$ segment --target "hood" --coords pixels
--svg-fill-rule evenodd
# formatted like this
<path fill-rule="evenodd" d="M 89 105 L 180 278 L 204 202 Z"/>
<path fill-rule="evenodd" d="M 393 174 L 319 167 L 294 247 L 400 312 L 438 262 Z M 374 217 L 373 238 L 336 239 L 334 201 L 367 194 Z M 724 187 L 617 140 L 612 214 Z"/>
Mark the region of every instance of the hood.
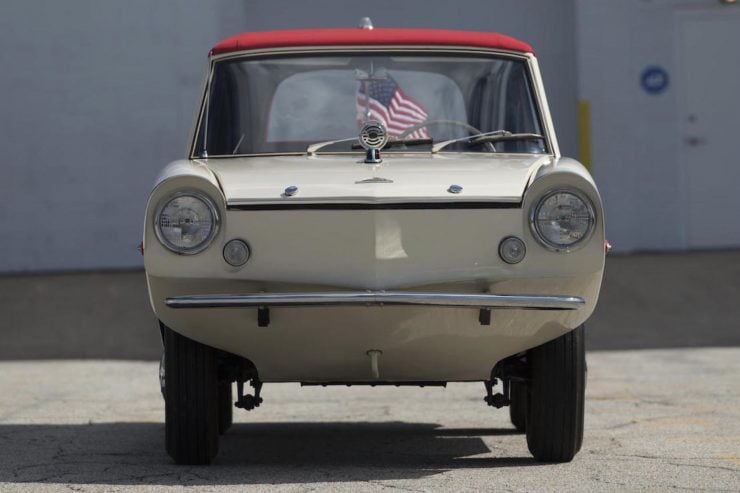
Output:
<path fill-rule="evenodd" d="M 457 202 L 520 202 L 530 179 L 540 166 L 551 162 L 551 156 L 474 154 L 422 155 L 403 155 L 386 153 L 380 165 L 365 164 L 359 155 L 289 156 L 274 156 L 213 159 L 200 161 L 211 169 L 217 177 L 229 206 L 296 203 L 337 203 L 382 204 L 452 201 Z M 291 197 L 284 197 L 285 188 L 295 186 L 298 191 Z M 463 189 L 454 195 L 448 191 L 451 185 L 458 185 Z"/>

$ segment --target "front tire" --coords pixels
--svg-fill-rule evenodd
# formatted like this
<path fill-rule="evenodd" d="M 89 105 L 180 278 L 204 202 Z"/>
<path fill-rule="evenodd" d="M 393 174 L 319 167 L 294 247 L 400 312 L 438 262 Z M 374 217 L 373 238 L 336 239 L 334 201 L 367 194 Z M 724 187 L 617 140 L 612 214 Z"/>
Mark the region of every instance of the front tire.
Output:
<path fill-rule="evenodd" d="M 521 432 L 525 431 L 526 427 L 526 423 L 528 403 L 528 393 L 526 383 L 522 382 L 510 382 L 510 403 L 509 408 L 510 420 L 517 430 Z"/>
<path fill-rule="evenodd" d="M 528 351 L 527 359 L 530 366 L 529 397 L 526 425 L 526 431 L 528 447 L 535 459 L 542 462 L 570 462 L 581 447 L 583 438 L 584 405 L 586 378 L 586 368 L 584 342 L 584 328 L 581 326 L 562 336 Z"/>
<path fill-rule="evenodd" d="M 165 432 L 166 450 L 177 464 L 200 465 L 210 463 L 218 452 L 219 412 L 217 362 L 216 353 L 214 349 L 182 336 L 165 326 L 162 326 L 164 335 L 166 384 L 165 389 Z"/>
<path fill-rule="evenodd" d="M 234 407 L 232 387 L 231 382 L 223 382 L 219 384 L 218 393 L 219 408 L 218 413 L 219 426 L 218 426 L 220 434 L 224 434 L 233 425 L 233 411 Z"/>

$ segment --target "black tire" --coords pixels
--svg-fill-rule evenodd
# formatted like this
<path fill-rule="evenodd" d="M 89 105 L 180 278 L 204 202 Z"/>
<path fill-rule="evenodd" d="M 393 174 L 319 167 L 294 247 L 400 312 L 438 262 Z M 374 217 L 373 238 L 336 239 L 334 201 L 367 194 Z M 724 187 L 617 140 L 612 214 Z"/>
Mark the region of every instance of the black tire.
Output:
<path fill-rule="evenodd" d="M 528 351 L 527 357 L 530 368 L 529 397 L 526 430 L 528 448 L 536 460 L 543 462 L 570 462 L 581 447 L 583 438 L 584 406 L 586 371 L 584 340 L 584 328 L 581 326 L 552 341 Z"/>
<path fill-rule="evenodd" d="M 526 419 L 528 399 L 526 383 L 521 382 L 510 382 L 510 401 L 509 410 L 510 420 L 517 430 L 521 432 L 525 431 L 526 427 Z"/>
<path fill-rule="evenodd" d="M 219 384 L 218 393 L 219 408 L 218 413 L 219 426 L 218 426 L 220 434 L 224 434 L 231 426 L 233 422 L 233 410 L 234 406 L 232 388 L 231 382 L 225 383 L 223 382 Z"/>
<path fill-rule="evenodd" d="M 163 326 L 165 347 L 166 384 L 165 389 L 165 432 L 166 450 L 177 464 L 200 465 L 210 463 L 218 452 L 218 386 L 216 350 L 187 338 Z"/>

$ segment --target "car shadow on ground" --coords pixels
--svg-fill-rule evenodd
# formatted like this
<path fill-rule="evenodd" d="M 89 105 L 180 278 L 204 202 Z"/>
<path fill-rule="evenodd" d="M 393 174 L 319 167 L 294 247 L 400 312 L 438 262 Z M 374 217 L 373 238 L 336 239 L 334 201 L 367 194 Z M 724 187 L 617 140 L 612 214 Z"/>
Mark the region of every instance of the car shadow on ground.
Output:
<path fill-rule="evenodd" d="M 346 481 L 374 481 L 421 478 L 453 469 L 468 468 L 519 467 L 538 464 L 529 457 L 493 457 L 482 437 L 525 440 L 515 429 L 453 429 L 430 423 L 382 422 L 267 423 L 236 424 L 222 437 L 219 455 L 212 466 L 175 466 L 163 450 L 164 431 L 162 423 L 101 423 L 70 425 L 36 424 L 0 424 L 0 483 L 31 483 L 196 485 L 201 484 L 274 484 Z"/>

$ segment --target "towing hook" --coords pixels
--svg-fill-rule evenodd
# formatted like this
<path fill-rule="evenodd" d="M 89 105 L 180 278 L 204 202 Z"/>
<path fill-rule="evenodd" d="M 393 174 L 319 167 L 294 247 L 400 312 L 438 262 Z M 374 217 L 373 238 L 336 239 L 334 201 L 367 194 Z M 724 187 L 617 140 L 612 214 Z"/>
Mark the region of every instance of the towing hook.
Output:
<path fill-rule="evenodd" d="M 259 397 L 249 395 L 244 396 L 235 403 L 235 407 L 247 410 L 248 411 L 252 410 L 257 407 L 262 403 L 263 399 Z"/>
<path fill-rule="evenodd" d="M 244 395 L 244 380 L 237 380 L 237 401 L 234 403 L 235 407 L 249 411 L 259 407 L 263 400 L 260 395 L 262 384 L 259 380 L 253 379 L 250 382 L 254 389 L 254 395 L 249 395 L 251 394 Z"/>
<path fill-rule="evenodd" d="M 489 405 L 498 409 L 510 405 L 511 402 L 509 397 L 510 385 L 507 379 L 502 380 L 503 384 L 503 393 L 499 393 L 493 394 L 492 389 L 497 383 L 497 379 L 495 379 L 484 381 L 484 385 L 486 389 L 486 395 L 483 400 Z"/>

